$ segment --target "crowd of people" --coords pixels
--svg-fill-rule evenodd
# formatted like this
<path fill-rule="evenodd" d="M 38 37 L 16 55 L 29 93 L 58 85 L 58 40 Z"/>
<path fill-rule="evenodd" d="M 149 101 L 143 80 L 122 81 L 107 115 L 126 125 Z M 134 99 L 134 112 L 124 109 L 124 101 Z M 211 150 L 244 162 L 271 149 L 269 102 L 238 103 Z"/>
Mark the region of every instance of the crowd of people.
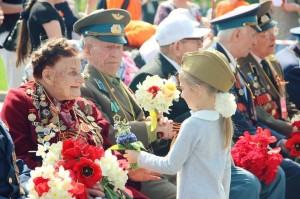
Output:
<path fill-rule="evenodd" d="M 52 143 L 76 137 L 91 145 L 108 149 L 115 144 L 116 129 L 112 127 L 121 119 L 128 121 L 130 129 L 143 144 L 148 152 L 127 150 L 123 154 L 115 152 L 121 167 L 128 172 L 129 179 L 125 189 L 132 198 L 169 199 L 195 198 L 220 199 L 300 199 L 300 166 L 286 146 L 287 139 L 299 129 L 292 126 L 292 119 L 300 115 L 299 74 L 300 52 L 300 27 L 292 27 L 290 33 L 295 39 L 294 44 L 276 52 L 276 39 L 283 21 L 275 21 L 272 10 L 279 2 L 266 1 L 253 4 L 240 0 L 225 0 L 218 3 L 215 12 L 216 18 L 203 17 L 199 5 L 186 0 L 169 0 L 158 4 L 150 22 L 142 21 L 144 8 L 153 1 L 139 1 L 87 0 L 86 14 L 78 19 L 70 7 L 71 2 L 60 0 L 26 0 L 14 2 L 2 0 L 0 4 L 4 18 L 0 27 L 0 39 L 3 43 L 1 53 L 5 65 L 9 88 L 0 116 L 0 169 L 4 171 L 0 176 L 0 198 L 25 198 L 28 193 L 26 185 L 30 176 L 30 171 L 42 165 L 42 158 L 35 155 L 39 144 Z M 282 160 L 272 182 L 266 183 L 253 173 L 234 164 L 230 150 L 246 131 L 255 136 L 258 128 L 268 129 L 276 139 L 268 148 L 281 147 Z M 154 129 L 149 114 L 137 102 L 134 93 L 147 78 L 156 75 L 161 78 L 174 80 L 181 93 L 178 101 L 174 101 L 169 113 L 159 114 L 157 125 Z M 99 183 L 87 189 L 87 198 L 106 198 L 103 188 Z M 299 4 L 287 1 L 281 6 L 294 14 L 300 11 Z M 130 169 L 129 164 L 137 164 L 138 168 Z"/>

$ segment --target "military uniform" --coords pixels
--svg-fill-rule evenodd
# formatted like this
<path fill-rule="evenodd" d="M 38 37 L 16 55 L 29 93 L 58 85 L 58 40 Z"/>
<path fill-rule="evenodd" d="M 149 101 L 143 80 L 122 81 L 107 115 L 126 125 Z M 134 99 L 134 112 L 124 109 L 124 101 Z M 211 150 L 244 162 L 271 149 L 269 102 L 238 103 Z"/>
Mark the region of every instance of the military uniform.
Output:
<path fill-rule="evenodd" d="M 25 187 L 26 183 L 30 177 L 30 171 L 22 160 L 17 160 L 15 155 L 13 142 L 11 137 L 8 132 L 8 130 L 0 120 L 0 171 L 1 169 L 0 176 L 0 199 L 11 198 L 15 199 L 18 198 L 22 199 L 25 198 Z"/>
<path fill-rule="evenodd" d="M 257 113 L 257 120 L 262 123 L 275 130 L 283 135 L 289 135 L 291 131 L 291 127 L 286 122 L 281 120 L 288 120 L 288 110 L 286 109 L 289 104 L 290 103 L 286 103 L 286 95 L 284 78 L 282 70 L 280 64 L 275 60 L 273 56 L 266 58 L 266 63 L 270 69 L 270 75 L 264 70 L 262 66 L 254 57 L 251 53 L 246 57 L 238 59 L 239 67 L 244 79 L 250 87 L 253 94 L 255 104 Z"/>
<path fill-rule="evenodd" d="M 81 90 L 82 92 L 82 96 L 94 102 L 98 108 L 103 114 L 105 118 L 113 124 L 116 119 L 119 120 L 127 119 L 130 123 L 131 131 L 136 134 L 138 140 L 142 141 L 146 148 L 153 141 L 157 139 L 156 133 L 150 130 L 151 125 L 150 121 L 144 121 L 144 114 L 142 110 L 135 101 L 132 94 L 120 80 L 119 78 L 100 73 L 94 66 L 88 64 L 84 72 L 85 83 Z M 74 31 L 86 37 L 88 36 L 105 42 L 121 44 L 126 44 L 124 28 L 130 21 L 130 16 L 127 11 L 119 9 L 111 9 L 109 10 L 98 10 L 81 19 L 74 24 Z M 142 182 L 141 192 L 150 198 L 161 199 L 176 199 L 176 186 L 168 182 L 168 180 L 162 177 L 162 179 L 157 181 L 150 181 Z M 116 131 L 110 131 L 110 135 L 111 141 L 115 141 L 114 135 Z"/>

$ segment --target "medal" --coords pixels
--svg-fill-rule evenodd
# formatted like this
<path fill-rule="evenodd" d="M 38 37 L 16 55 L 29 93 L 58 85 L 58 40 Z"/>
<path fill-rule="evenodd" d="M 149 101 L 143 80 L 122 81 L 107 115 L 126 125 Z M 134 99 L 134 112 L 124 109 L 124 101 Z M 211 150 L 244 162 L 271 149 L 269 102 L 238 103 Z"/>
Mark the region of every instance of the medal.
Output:
<path fill-rule="evenodd" d="M 244 93 L 243 89 L 239 89 L 239 91 L 238 91 L 240 95 L 244 95 Z"/>
<path fill-rule="evenodd" d="M 83 123 L 80 124 L 80 130 L 81 128 L 83 132 L 89 132 L 90 129 L 87 124 Z"/>
<path fill-rule="evenodd" d="M 43 129 L 44 135 L 49 135 L 50 133 L 50 129 L 46 128 Z"/>
<path fill-rule="evenodd" d="M 63 125 L 59 128 L 63 131 L 65 131 L 66 130 L 66 126 L 64 125 Z"/>
<path fill-rule="evenodd" d="M 43 93 L 41 96 L 40 94 L 40 98 L 43 102 L 46 98 L 46 97 Z"/>
<path fill-rule="evenodd" d="M 44 109 L 42 112 L 42 114 L 45 118 L 49 118 L 50 116 L 50 111 L 48 109 Z"/>
<path fill-rule="evenodd" d="M 40 134 L 40 133 L 44 134 L 43 127 L 41 126 L 37 126 L 35 129 L 36 132 Z"/>
<path fill-rule="evenodd" d="M 52 120 L 53 124 L 58 124 L 59 122 L 59 117 L 57 115 L 53 117 Z"/>
<path fill-rule="evenodd" d="M 95 120 L 92 116 L 87 116 L 87 119 L 92 122 L 96 121 Z"/>
<path fill-rule="evenodd" d="M 28 116 L 28 120 L 33 122 L 34 121 L 36 120 L 36 115 L 32 113 L 31 112 Z"/>
<path fill-rule="evenodd" d="M 42 107 L 45 107 L 49 104 L 47 102 L 43 101 L 41 101 L 40 104 Z"/>
<path fill-rule="evenodd" d="M 96 128 L 98 128 L 98 127 L 97 123 L 93 122 L 91 122 L 91 125 Z"/>

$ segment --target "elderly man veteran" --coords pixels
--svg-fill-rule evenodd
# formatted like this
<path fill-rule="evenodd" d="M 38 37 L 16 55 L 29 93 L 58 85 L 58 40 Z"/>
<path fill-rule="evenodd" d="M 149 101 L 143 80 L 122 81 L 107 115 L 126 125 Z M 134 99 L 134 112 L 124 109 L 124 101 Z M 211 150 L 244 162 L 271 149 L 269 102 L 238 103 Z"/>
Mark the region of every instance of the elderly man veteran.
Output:
<path fill-rule="evenodd" d="M 116 75 L 121 62 L 123 46 L 126 42 L 124 35 L 124 28 L 130 20 L 130 16 L 127 11 L 119 9 L 111 9 L 109 10 L 98 10 L 81 19 L 74 24 L 74 31 L 82 35 L 84 42 L 84 50 L 85 56 L 88 62 L 84 72 L 85 85 L 81 88 L 82 96 L 94 102 L 103 114 L 105 118 L 113 124 L 115 118 L 125 119 L 130 122 L 131 129 L 137 136 L 138 140 L 142 141 L 145 146 L 149 146 L 149 144 L 157 139 L 157 132 L 163 132 L 165 138 L 170 138 L 173 136 L 172 127 L 172 121 L 166 120 L 166 118 L 161 118 L 165 121 L 159 123 L 156 131 L 151 131 L 149 121 L 145 121 L 144 115 L 142 110 L 135 101 L 131 93 Z M 176 187 L 163 177 L 159 180 L 153 181 L 146 181 L 142 182 L 141 192 L 150 198 L 161 199 L 176 199 Z M 114 131 L 111 131 L 111 140 L 114 141 Z"/>
<path fill-rule="evenodd" d="M 241 57 L 245 57 L 250 51 L 255 44 L 256 40 L 255 37 L 257 31 L 261 31 L 260 27 L 257 24 L 257 13 L 261 6 L 258 4 L 254 4 L 249 6 L 240 7 L 226 14 L 211 21 L 213 25 L 217 26 L 218 31 L 218 41 L 214 47 L 217 50 L 223 53 L 227 58 L 235 75 L 236 83 L 229 92 L 233 93 L 236 97 L 238 107 L 236 112 L 232 117 L 235 127 L 234 138 L 236 139 L 247 130 L 253 133 L 257 133 L 255 127 L 249 123 L 253 121 L 253 118 L 251 93 L 245 86 L 245 84 L 239 73 L 235 59 Z M 265 198 L 280 199 L 285 198 L 285 176 L 281 168 L 278 169 L 277 175 L 274 181 L 267 185 L 262 182 L 257 184 L 260 187 L 249 193 L 249 188 L 247 188 L 249 183 L 254 184 L 249 179 L 255 178 L 258 183 L 258 179 L 254 175 L 241 168 L 232 165 L 231 186 L 230 198 L 232 199 L 239 198 L 237 199 L 250 198 Z M 269 5 L 263 5 L 264 7 Z"/>

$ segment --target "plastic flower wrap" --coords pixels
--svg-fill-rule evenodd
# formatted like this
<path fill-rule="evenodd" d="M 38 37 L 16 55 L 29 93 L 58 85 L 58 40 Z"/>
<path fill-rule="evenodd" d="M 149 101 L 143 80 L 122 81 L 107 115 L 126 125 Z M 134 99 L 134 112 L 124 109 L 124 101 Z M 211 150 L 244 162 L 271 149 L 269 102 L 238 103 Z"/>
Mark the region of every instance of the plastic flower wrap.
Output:
<path fill-rule="evenodd" d="M 42 166 L 37 168 L 31 172 L 31 178 L 27 186 L 29 193 L 29 198 L 70 198 L 87 199 L 87 193 L 86 188 L 92 188 L 96 183 L 100 183 L 103 187 L 107 199 L 130 198 L 123 190 L 128 179 L 127 174 L 128 172 L 120 168 L 116 156 L 112 155 L 110 150 L 104 152 L 103 148 L 90 145 L 83 139 L 68 139 L 63 142 L 59 142 L 51 145 L 38 145 L 38 150 L 36 153 L 37 156 L 41 156 L 43 160 Z"/>
<path fill-rule="evenodd" d="M 124 150 L 128 149 L 131 150 L 135 150 L 139 151 L 142 149 L 146 150 L 142 142 L 137 140 L 137 138 L 135 134 L 130 131 L 130 127 L 128 122 L 125 120 L 121 121 L 117 120 L 114 123 L 114 129 L 118 130 L 117 131 L 116 136 L 116 142 L 117 144 L 109 148 L 112 150 Z M 130 166 L 131 169 L 134 169 L 138 166 L 135 164 L 131 163 Z"/>
<path fill-rule="evenodd" d="M 275 148 L 270 150 L 268 149 L 268 145 L 275 142 L 277 138 L 273 137 L 268 129 L 264 130 L 260 128 L 257 129 L 257 134 L 254 135 L 250 135 L 249 132 L 245 132 L 243 137 L 242 135 L 232 149 L 231 153 L 235 165 L 243 168 L 249 171 L 255 175 L 260 181 L 264 181 L 266 184 L 270 184 L 274 180 L 276 176 L 278 171 L 278 167 L 282 161 L 282 157 L 280 153 L 280 147 Z"/>
<path fill-rule="evenodd" d="M 148 76 L 142 84 L 140 82 L 137 86 L 137 89 L 135 93 L 136 98 L 138 102 L 144 110 L 149 112 L 151 117 L 151 129 L 152 131 L 156 128 L 157 124 L 157 116 L 159 112 L 165 113 L 169 113 L 169 107 L 173 105 L 173 100 L 178 100 L 179 98 L 180 91 L 177 90 L 176 85 L 173 79 L 162 79 L 157 75 L 152 76 Z"/>

